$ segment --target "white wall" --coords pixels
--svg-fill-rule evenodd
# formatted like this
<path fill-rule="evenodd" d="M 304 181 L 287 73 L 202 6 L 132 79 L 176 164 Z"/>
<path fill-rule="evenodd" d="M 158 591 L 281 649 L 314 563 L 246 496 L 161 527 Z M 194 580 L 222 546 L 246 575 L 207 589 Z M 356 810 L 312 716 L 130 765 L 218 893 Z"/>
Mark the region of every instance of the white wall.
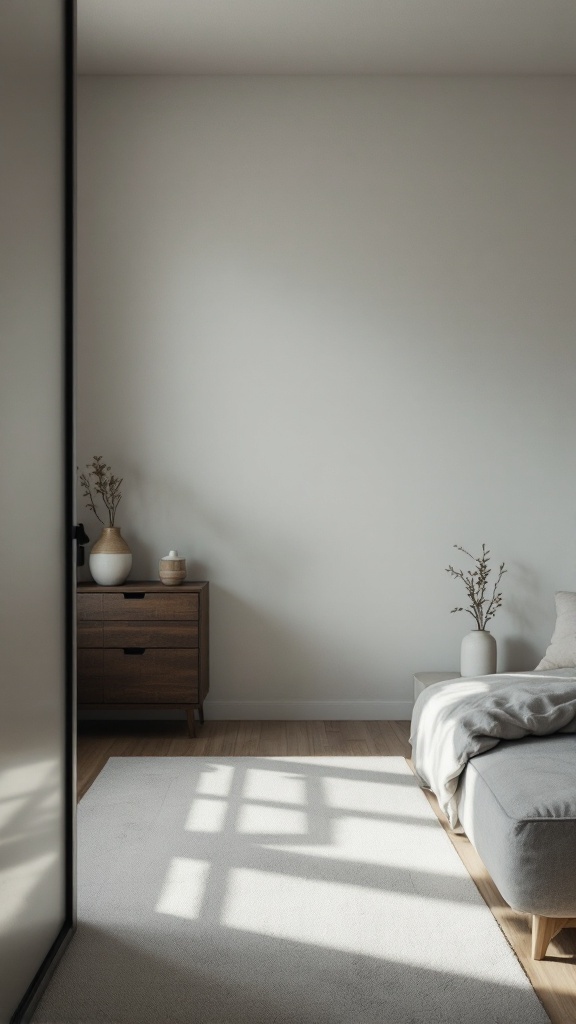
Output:
<path fill-rule="evenodd" d="M 188 557 L 192 576 L 211 580 L 212 699 L 214 715 L 388 717 L 408 715 L 414 669 L 457 668 L 460 639 L 473 620 L 449 613 L 465 593 L 444 571 L 456 542 L 477 551 L 484 540 L 507 567 L 504 607 L 493 624 L 501 670 L 534 667 L 550 637 L 555 589 L 575 589 L 576 465 L 576 133 L 576 79 L 239 78 L 85 78 L 79 96 L 79 462 L 101 453 L 126 480 L 119 521 L 135 555 L 134 578 L 156 576 L 157 558 L 174 545 Z M 362 704 L 267 705 L 263 702 L 373 702 Z"/>

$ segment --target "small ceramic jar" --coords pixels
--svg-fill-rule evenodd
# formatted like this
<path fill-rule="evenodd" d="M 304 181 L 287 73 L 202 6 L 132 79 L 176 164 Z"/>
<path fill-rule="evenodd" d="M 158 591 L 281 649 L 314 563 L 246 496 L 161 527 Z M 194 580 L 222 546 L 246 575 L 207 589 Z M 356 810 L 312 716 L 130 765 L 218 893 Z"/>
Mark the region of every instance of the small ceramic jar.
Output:
<path fill-rule="evenodd" d="M 171 550 L 168 555 L 160 559 L 159 564 L 159 577 L 163 584 L 170 586 L 179 585 L 186 579 L 186 559 L 180 556 L 176 550 Z"/>

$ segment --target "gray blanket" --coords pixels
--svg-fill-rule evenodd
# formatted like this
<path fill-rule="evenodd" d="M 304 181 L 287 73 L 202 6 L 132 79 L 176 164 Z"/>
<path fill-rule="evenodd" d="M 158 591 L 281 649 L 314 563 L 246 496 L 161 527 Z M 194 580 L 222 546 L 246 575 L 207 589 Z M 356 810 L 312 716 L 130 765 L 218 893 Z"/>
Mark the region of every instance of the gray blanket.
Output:
<path fill-rule="evenodd" d="M 502 740 L 519 739 L 528 735 L 546 736 L 558 732 L 576 733 L 576 668 L 517 674 L 500 674 L 438 683 L 425 689 L 417 699 L 413 711 L 411 737 L 413 765 L 422 786 L 434 792 L 453 829 L 459 831 L 457 790 L 460 777 L 469 759 L 494 747 Z"/>

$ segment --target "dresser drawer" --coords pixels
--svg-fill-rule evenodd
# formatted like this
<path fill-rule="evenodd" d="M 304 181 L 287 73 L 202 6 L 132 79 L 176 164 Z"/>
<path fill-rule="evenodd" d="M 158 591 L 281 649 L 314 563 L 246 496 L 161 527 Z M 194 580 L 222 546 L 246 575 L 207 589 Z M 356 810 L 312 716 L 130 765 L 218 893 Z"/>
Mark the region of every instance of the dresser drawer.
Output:
<path fill-rule="evenodd" d="M 79 623 L 84 620 L 101 620 L 102 616 L 102 595 L 93 593 L 79 593 L 77 596 L 77 618 Z"/>
<path fill-rule="evenodd" d="M 77 625 L 77 643 L 78 649 L 93 648 L 101 648 L 103 645 L 103 623 L 92 621 L 79 621 Z"/>
<path fill-rule="evenodd" d="M 101 703 L 103 699 L 103 649 L 94 650 L 78 650 L 77 661 L 77 697 L 78 703 Z"/>
<path fill-rule="evenodd" d="M 199 640 L 197 621 L 158 622 L 132 621 L 120 621 L 90 622 L 78 623 L 77 640 L 79 648 L 93 648 L 97 647 L 116 648 L 134 647 L 155 648 L 197 648 Z"/>
<path fill-rule="evenodd" d="M 144 590 L 131 589 L 124 592 L 84 593 L 78 595 L 78 621 L 95 620 L 181 620 L 198 621 L 198 595 L 194 593 L 148 592 Z"/>
<path fill-rule="evenodd" d="M 184 648 L 198 648 L 198 622 L 182 620 L 174 623 L 168 622 L 155 623 L 118 621 L 118 622 L 103 622 L 103 647 Z"/>
<path fill-rule="evenodd" d="M 104 703 L 154 704 L 198 702 L 198 650 L 178 650 L 144 649 L 135 646 L 126 650 L 103 649 L 104 689 Z"/>

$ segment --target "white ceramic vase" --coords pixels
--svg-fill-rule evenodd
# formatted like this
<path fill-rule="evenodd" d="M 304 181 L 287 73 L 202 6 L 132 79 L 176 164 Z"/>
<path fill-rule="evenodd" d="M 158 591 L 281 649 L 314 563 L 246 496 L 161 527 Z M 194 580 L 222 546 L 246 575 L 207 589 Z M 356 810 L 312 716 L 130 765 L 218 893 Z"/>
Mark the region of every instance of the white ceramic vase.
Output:
<path fill-rule="evenodd" d="M 461 648 L 461 663 L 460 672 L 462 677 L 468 677 L 493 674 L 496 672 L 497 658 L 497 649 L 496 640 L 488 630 L 473 630 L 463 637 Z"/>
<path fill-rule="evenodd" d="M 99 538 L 93 546 L 89 558 L 89 566 L 91 575 L 97 584 L 105 586 L 116 586 L 122 584 L 128 576 L 132 565 L 132 555 L 128 546 L 121 535 L 119 527 L 104 527 Z"/>

